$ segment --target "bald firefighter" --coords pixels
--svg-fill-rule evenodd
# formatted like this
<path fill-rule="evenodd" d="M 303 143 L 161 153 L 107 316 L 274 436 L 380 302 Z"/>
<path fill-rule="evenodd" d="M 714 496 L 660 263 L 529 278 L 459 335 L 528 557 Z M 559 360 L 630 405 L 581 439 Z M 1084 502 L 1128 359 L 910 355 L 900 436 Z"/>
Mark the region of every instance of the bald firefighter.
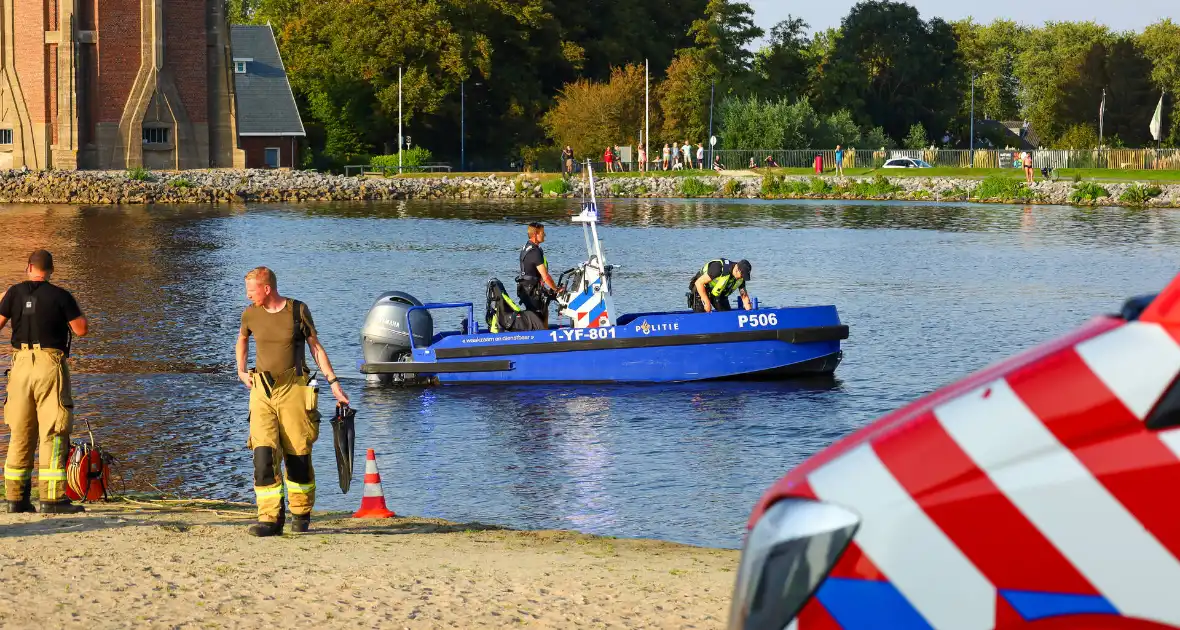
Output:
<path fill-rule="evenodd" d="M 311 381 L 305 355 L 306 345 L 338 402 L 347 404 L 349 400 L 337 379 L 325 350 L 319 341 L 311 313 L 304 303 L 279 295 L 275 273 L 266 267 L 258 267 L 245 275 L 246 294 L 251 304 L 243 313 L 236 348 L 237 373 L 240 379 L 250 391 L 250 423 L 247 447 L 253 449 L 254 485 L 258 508 L 258 522 L 249 528 L 249 534 L 262 537 L 281 534 L 285 523 L 284 479 L 293 520 L 292 532 L 302 533 L 309 529 L 316 488 L 311 449 L 319 434 L 321 418 L 318 408 L 318 387 Z M 250 336 L 255 339 L 255 367 L 247 372 L 246 361 Z M 280 473 L 285 462 L 285 476 Z"/>
<path fill-rule="evenodd" d="M 14 352 L 7 387 L 7 398 L 4 408 L 5 420 L 10 429 L 10 441 L 4 471 L 6 499 L 9 513 L 35 513 L 31 498 L 32 476 L 35 452 L 39 449 L 39 486 L 40 512 L 44 514 L 70 514 L 84 511 L 82 506 L 71 503 L 66 494 L 66 468 L 73 417 L 73 403 L 67 361 L 72 333 L 80 337 L 88 334 L 88 323 L 71 292 L 50 283 L 54 268 L 52 254 L 40 248 L 30 255 L 26 269 L 27 280 L 9 288 L 0 299 L 0 330 L 11 320 Z"/>

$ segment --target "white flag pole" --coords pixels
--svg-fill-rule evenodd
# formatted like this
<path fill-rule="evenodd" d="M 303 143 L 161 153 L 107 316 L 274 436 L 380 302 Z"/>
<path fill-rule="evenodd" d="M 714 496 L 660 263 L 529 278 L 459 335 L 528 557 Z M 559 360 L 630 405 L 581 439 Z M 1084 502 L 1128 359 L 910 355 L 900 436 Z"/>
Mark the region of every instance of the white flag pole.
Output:
<path fill-rule="evenodd" d="M 1102 100 L 1100 106 L 1100 122 L 1099 120 L 1100 141 L 1099 146 L 1102 147 L 1103 145 L 1104 133 L 1104 123 L 1105 101 L 1105 95 L 1106 97 L 1105 89 L 1103 89 L 1102 96 Z"/>
<path fill-rule="evenodd" d="M 644 152 L 646 161 L 650 162 L 650 73 L 649 60 L 645 60 L 645 125 L 643 142 L 645 148 Z M 645 172 L 648 164 L 643 164 L 642 167 Z"/>
<path fill-rule="evenodd" d="M 1164 93 L 1161 93 L 1161 97 L 1158 103 L 1149 127 L 1153 137 L 1157 142 L 1157 149 L 1162 136 L 1162 108 L 1164 96 Z"/>

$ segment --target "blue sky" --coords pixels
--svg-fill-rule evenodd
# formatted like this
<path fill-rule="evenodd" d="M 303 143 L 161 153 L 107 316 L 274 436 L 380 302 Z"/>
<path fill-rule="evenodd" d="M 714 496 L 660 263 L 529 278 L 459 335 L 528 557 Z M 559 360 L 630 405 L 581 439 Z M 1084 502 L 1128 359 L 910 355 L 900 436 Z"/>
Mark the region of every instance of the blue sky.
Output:
<path fill-rule="evenodd" d="M 909 0 L 908 3 L 917 8 L 924 19 L 940 17 L 949 21 L 973 16 L 977 22 L 990 22 L 997 18 L 1011 19 L 1023 24 L 1038 25 L 1048 21 L 1081 21 L 1092 20 L 1106 24 L 1116 30 L 1138 30 L 1166 16 L 1180 21 L 1180 0 L 990 0 L 983 2 L 970 2 L 963 0 Z M 855 4 L 855 0 L 828 0 L 812 1 L 790 0 L 747 0 L 755 11 L 755 23 L 767 30 L 789 14 L 803 18 L 815 31 L 837 26 Z"/>

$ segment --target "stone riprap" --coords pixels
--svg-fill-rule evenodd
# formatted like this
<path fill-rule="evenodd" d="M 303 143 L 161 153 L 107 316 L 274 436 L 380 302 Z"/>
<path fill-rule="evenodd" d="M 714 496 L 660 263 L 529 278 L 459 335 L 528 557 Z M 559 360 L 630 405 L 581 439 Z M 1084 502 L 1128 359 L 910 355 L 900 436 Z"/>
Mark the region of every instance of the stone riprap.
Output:
<path fill-rule="evenodd" d="M 302 171 L 268 170 L 214 170 L 167 172 L 138 172 L 138 178 L 125 171 L 8 171 L 0 171 L 0 203 L 128 204 L 161 203 L 215 203 L 390 200 L 395 199 L 495 199 L 556 197 L 575 198 L 582 196 L 583 179 L 574 177 L 563 190 L 554 179 L 544 182 L 537 176 L 452 176 L 424 178 L 361 178 Z M 723 175 L 700 177 L 634 177 L 596 179 L 596 195 L 601 198 L 684 198 L 688 197 L 745 198 L 876 199 L 1015 202 L 1020 203 L 1180 207 L 1180 184 L 1156 185 L 1160 194 L 1132 197 L 1123 194 L 1133 184 L 1147 189 L 1148 183 L 1103 184 L 1084 200 L 1074 193 L 1086 183 L 1037 181 L 1027 189 L 1019 187 L 998 193 L 983 186 L 984 180 L 935 177 L 781 177 L 770 180 L 745 174 Z"/>

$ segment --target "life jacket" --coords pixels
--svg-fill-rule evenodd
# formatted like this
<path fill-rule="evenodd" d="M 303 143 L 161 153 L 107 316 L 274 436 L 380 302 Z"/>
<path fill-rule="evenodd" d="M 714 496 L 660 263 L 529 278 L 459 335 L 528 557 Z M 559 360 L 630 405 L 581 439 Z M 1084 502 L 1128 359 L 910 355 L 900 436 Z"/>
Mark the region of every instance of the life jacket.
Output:
<path fill-rule="evenodd" d="M 516 279 L 517 283 L 540 283 L 541 277 L 525 270 L 525 256 L 538 247 L 535 243 L 529 241 L 520 249 L 519 262 L 520 273 Z M 543 255 L 542 260 L 542 264 L 548 268 L 547 256 Z"/>
<path fill-rule="evenodd" d="M 708 274 L 708 267 L 715 262 L 720 263 L 722 267 L 722 275 L 714 278 L 705 286 L 713 297 L 726 297 L 735 291 L 739 290 L 743 287 L 745 282 L 744 278 L 734 278 L 732 274 L 734 263 L 726 259 L 716 259 L 704 264 L 699 276 Z"/>
<path fill-rule="evenodd" d="M 491 333 L 528 330 L 544 330 L 544 324 L 536 314 L 525 310 L 509 297 L 504 288 L 503 284 L 496 278 L 492 278 L 489 282 L 487 292 L 487 303 L 485 315 L 485 320 Z"/>

